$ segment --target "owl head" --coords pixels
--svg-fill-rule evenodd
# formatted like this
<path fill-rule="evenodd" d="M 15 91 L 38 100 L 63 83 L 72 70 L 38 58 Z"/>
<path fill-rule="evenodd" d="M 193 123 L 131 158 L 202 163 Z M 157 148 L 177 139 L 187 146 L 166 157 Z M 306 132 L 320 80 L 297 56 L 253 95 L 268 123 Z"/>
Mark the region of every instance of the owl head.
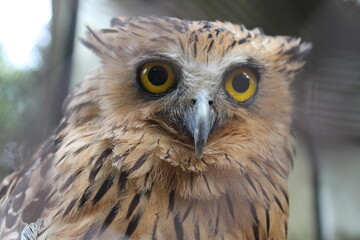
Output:
<path fill-rule="evenodd" d="M 88 35 L 81 41 L 101 59 L 102 65 L 88 78 L 97 92 L 92 101 L 97 103 L 94 115 L 101 119 L 99 127 L 111 133 L 114 143 L 114 151 L 124 154 L 131 164 L 139 160 L 138 156 L 147 156 L 147 163 L 150 159 L 162 166 L 169 166 L 182 172 L 210 172 L 226 174 L 228 169 L 239 168 L 251 172 L 250 162 L 254 162 L 264 168 L 269 164 L 277 167 L 282 174 L 287 176 L 292 152 L 292 139 L 290 131 L 292 108 L 292 98 L 289 86 L 294 76 L 303 66 L 303 56 L 310 50 L 311 45 L 290 37 L 280 36 L 275 37 L 264 35 L 260 29 L 248 30 L 242 25 L 236 25 L 226 22 L 192 21 L 166 17 L 147 17 L 121 18 L 112 19 L 111 27 L 95 31 L 89 28 Z M 121 165 L 122 157 L 113 160 L 114 165 Z M 155 164 L 149 164 L 148 168 L 154 168 Z"/>

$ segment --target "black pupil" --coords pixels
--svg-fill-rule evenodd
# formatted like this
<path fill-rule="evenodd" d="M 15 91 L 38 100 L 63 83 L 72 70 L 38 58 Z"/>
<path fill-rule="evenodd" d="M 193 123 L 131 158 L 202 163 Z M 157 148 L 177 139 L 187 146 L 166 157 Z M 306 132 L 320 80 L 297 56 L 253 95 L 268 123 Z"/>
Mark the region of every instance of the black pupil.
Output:
<path fill-rule="evenodd" d="M 154 85 L 158 86 L 163 85 L 166 81 L 168 77 L 168 74 L 165 68 L 161 66 L 155 66 L 151 68 L 148 73 L 148 78 L 150 82 Z"/>
<path fill-rule="evenodd" d="M 250 84 L 249 77 L 246 73 L 240 73 L 242 74 L 238 74 L 233 78 L 232 85 L 235 91 L 241 93 L 246 92 L 248 89 Z"/>

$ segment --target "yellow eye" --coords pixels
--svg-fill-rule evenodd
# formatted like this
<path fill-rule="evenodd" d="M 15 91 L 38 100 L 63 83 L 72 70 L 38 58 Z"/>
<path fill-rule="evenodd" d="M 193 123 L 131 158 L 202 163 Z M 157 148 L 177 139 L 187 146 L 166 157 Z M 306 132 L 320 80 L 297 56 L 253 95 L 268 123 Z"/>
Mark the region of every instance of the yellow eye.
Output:
<path fill-rule="evenodd" d="M 254 73 L 251 69 L 247 68 L 239 68 L 230 73 L 231 74 L 227 76 L 225 83 L 225 87 L 227 91 L 233 98 L 234 99 L 239 102 L 244 102 L 248 100 L 256 93 L 257 87 L 257 81 L 256 77 Z"/>
<path fill-rule="evenodd" d="M 145 89 L 149 92 L 154 94 L 158 94 L 166 92 L 174 83 L 174 73 L 170 66 L 166 63 L 153 61 L 154 62 L 148 62 L 143 65 L 141 69 L 140 76 L 140 82 Z"/>

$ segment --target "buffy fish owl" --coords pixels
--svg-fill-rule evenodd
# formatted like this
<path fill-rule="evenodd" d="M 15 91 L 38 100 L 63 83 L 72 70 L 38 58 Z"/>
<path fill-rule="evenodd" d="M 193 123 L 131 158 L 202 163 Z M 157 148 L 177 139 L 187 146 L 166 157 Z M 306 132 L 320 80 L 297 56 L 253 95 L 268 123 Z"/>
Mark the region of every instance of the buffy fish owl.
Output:
<path fill-rule="evenodd" d="M 80 41 L 101 59 L 101 65 L 90 73 L 85 80 L 76 87 L 65 100 L 63 118 L 53 134 L 21 169 L 5 178 L 0 188 L 0 239 L 74 240 L 116 239 L 199 240 L 255 240 L 264 239 L 283 240 L 287 238 L 288 202 L 287 180 L 294 151 L 291 132 L 292 96 L 289 86 L 293 78 L 304 65 L 303 58 L 312 46 L 294 38 L 282 36 L 267 36 L 258 29 L 248 30 L 242 25 L 220 22 L 181 20 L 169 17 L 142 17 L 124 18 L 120 17 L 111 20 L 111 27 L 99 30 L 88 29 L 88 35 Z"/>

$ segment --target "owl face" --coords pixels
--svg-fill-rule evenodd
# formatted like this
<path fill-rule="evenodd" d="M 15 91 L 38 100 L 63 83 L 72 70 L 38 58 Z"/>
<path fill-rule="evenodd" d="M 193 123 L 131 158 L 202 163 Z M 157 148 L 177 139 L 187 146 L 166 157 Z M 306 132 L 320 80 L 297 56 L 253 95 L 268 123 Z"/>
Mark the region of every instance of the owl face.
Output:
<path fill-rule="evenodd" d="M 131 129 L 132 134 L 142 131 L 141 137 L 147 138 L 148 149 L 156 149 L 157 157 L 189 171 L 203 171 L 213 164 L 218 165 L 239 155 L 239 150 L 245 158 L 255 154 L 266 155 L 279 146 L 290 144 L 291 140 L 287 139 L 291 120 L 292 100 L 289 88 L 290 81 L 303 65 L 302 57 L 310 48 L 309 44 L 300 44 L 300 40 L 287 37 L 274 37 L 266 36 L 257 29 L 248 30 L 243 26 L 228 23 L 180 20 L 173 18 L 145 17 L 147 18 L 117 18 L 112 21 L 112 28 L 95 31 L 90 30 L 87 39 L 82 41 L 100 57 L 103 63 L 97 78 L 103 81 L 99 91 L 100 112 L 103 116 L 105 126 L 127 126 L 126 132 Z"/>

